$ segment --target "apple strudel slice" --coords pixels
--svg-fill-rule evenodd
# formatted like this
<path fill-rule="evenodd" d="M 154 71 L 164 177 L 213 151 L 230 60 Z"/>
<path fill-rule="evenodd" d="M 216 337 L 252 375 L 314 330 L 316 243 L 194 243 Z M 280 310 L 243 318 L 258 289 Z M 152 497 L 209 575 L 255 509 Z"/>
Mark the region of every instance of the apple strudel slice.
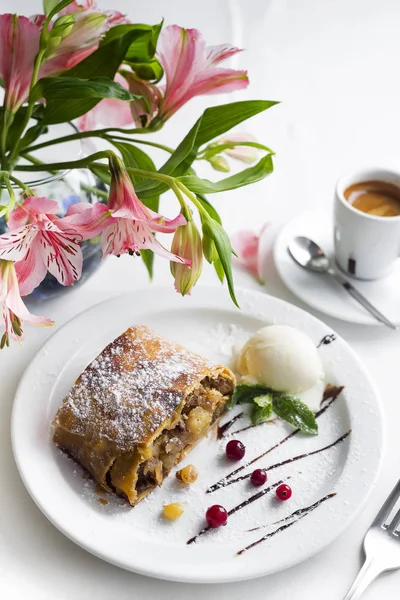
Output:
<path fill-rule="evenodd" d="M 235 377 L 228 368 L 214 364 L 176 344 L 171 343 L 144 326 L 133 326 L 107 346 L 88 366 L 79 377 L 59 409 L 53 422 L 55 443 L 89 471 L 103 489 L 122 495 L 134 506 L 164 480 L 171 470 L 209 431 L 222 415 L 234 389 Z"/>

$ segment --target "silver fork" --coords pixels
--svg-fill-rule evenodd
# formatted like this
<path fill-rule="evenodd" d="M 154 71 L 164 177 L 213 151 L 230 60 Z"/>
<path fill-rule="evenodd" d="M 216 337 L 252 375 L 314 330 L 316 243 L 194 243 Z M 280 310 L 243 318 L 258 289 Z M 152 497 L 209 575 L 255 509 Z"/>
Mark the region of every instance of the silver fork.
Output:
<path fill-rule="evenodd" d="M 400 569 L 400 481 L 399 481 L 381 508 L 366 535 L 364 541 L 364 548 L 366 559 L 363 566 L 353 584 L 343 600 L 358 600 L 369 584 L 379 575 L 384 571 Z"/>

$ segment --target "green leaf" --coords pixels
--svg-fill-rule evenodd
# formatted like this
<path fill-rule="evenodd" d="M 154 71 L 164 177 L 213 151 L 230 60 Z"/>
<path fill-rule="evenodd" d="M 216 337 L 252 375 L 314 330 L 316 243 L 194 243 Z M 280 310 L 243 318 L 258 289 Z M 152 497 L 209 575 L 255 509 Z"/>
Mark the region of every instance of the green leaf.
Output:
<path fill-rule="evenodd" d="M 105 46 L 114 40 L 134 30 L 136 35 L 129 47 L 124 57 L 124 62 L 130 65 L 133 70 L 141 79 L 159 81 L 163 75 L 163 70 L 161 65 L 155 57 L 156 48 L 158 39 L 163 23 L 164 22 L 154 25 L 141 24 L 125 25 L 121 25 L 111 28 L 102 41 L 100 46 Z"/>
<path fill-rule="evenodd" d="M 267 155 L 260 160 L 257 164 L 242 171 L 234 175 L 221 180 L 217 182 L 213 182 L 190 175 L 179 177 L 180 181 L 193 192 L 202 194 L 207 193 L 216 193 L 231 190 L 257 182 L 261 180 L 273 172 L 273 168 L 272 155 Z"/>
<path fill-rule="evenodd" d="M 111 175 L 109 170 L 107 166 L 98 163 L 96 164 L 91 164 L 89 167 L 92 173 L 107 185 L 110 185 L 111 179 Z"/>
<path fill-rule="evenodd" d="M 148 272 L 150 281 L 153 279 L 154 254 L 153 250 L 148 249 L 140 250 L 140 254 Z"/>
<path fill-rule="evenodd" d="M 138 98 L 120 85 L 107 77 L 98 77 L 91 79 L 84 79 L 72 77 L 49 77 L 47 78 L 42 78 L 34 87 L 31 94 L 31 98 L 36 101 L 44 97 L 46 100 L 46 106 L 43 115 L 43 124 L 54 124 L 72 120 L 84 114 L 90 109 L 93 104 L 93 98 L 95 103 L 104 98 L 111 98 L 126 101 L 130 101 Z"/>
<path fill-rule="evenodd" d="M 273 398 L 272 394 L 264 394 L 264 395 L 253 398 L 254 405 L 253 405 L 251 413 L 251 419 L 253 424 L 259 424 L 266 421 L 270 418 L 273 411 Z"/>
<path fill-rule="evenodd" d="M 27 109 L 26 105 L 20 107 L 13 117 L 11 124 L 8 129 L 6 144 L 6 151 L 15 147 L 16 142 L 20 140 L 23 131 Z M 22 148 L 33 142 L 46 131 L 47 128 L 38 123 L 28 129 L 21 141 L 20 146 Z M 2 114 L 4 109 L 0 106 L 0 122 L 2 122 Z M 36 119 L 36 115 L 32 115 L 32 119 Z"/>
<path fill-rule="evenodd" d="M 71 78 L 92 79 L 98 77 L 108 77 L 113 80 L 115 75 L 122 63 L 128 50 L 133 42 L 148 33 L 144 31 L 141 26 L 132 25 L 123 33 L 119 33 L 117 37 L 110 39 L 105 45 L 105 39 L 97 50 L 70 70 L 65 71 L 58 79 Z M 99 98 L 88 98 L 77 103 L 80 107 L 79 116 L 91 110 L 100 100 Z M 62 110 L 65 115 L 76 112 L 77 100 L 64 100 L 62 104 Z M 114 31 L 120 26 L 110 29 L 105 38 Z M 60 122 L 68 119 L 62 119 Z"/>
<path fill-rule="evenodd" d="M 51 18 L 56 14 L 73 2 L 73 0 L 43 0 L 43 5 L 44 13 Z"/>
<path fill-rule="evenodd" d="M 163 77 L 164 71 L 161 65 L 157 59 L 153 59 L 146 63 L 136 63 L 124 60 L 124 64 L 128 64 L 140 79 L 148 81 L 152 81 L 152 83 L 157 83 Z"/>
<path fill-rule="evenodd" d="M 229 402 L 228 408 L 231 408 L 238 403 L 251 403 L 256 398 L 268 394 L 272 391 L 265 386 L 248 384 L 240 384 L 235 387 L 230 403 Z"/>
<path fill-rule="evenodd" d="M 306 433 L 314 435 L 318 434 L 318 425 L 316 421 L 314 413 L 302 402 L 298 399 L 289 395 L 275 393 L 273 400 L 273 408 L 277 415 L 290 424 Z"/>
<path fill-rule="evenodd" d="M 110 139 L 109 141 L 120 151 L 124 163 L 127 168 L 135 168 L 149 171 L 156 172 L 156 168 L 152 159 L 142 150 L 136 146 L 130 143 L 114 141 Z M 139 176 L 134 176 L 130 174 L 131 179 L 134 184 L 144 180 L 144 178 Z M 144 204 L 148 205 L 147 200 Z"/>
<path fill-rule="evenodd" d="M 224 272 L 226 277 L 230 296 L 235 305 L 240 309 L 235 295 L 232 272 L 231 259 L 232 250 L 229 238 L 222 226 L 215 220 L 205 214 L 202 217 L 203 232 L 213 240 Z"/>
<path fill-rule="evenodd" d="M 247 119 L 268 109 L 278 103 L 271 101 L 255 100 L 231 103 L 206 109 L 202 115 L 182 141 L 160 170 L 160 172 L 176 176 L 181 176 L 187 173 L 197 155 L 199 148 L 213 139 L 229 130 Z M 152 181 L 142 183 L 140 190 L 143 196 L 164 193 L 168 188 L 165 184 Z"/>
<path fill-rule="evenodd" d="M 218 257 L 214 262 L 213 265 L 217 275 L 222 284 L 223 283 L 225 278 L 225 274 L 220 260 Z"/>
<path fill-rule="evenodd" d="M 205 196 L 201 194 L 197 194 L 197 197 L 203 207 L 207 212 L 210 216 L 212 218 L 220 224 L 222 224 L 221 218 L 217 211 L 214 207 L 208 200 Z"/>
<path fill-rule="evenodd" d="M 113 79 L 121 64 L 132 42 L 143 34 L 133 26 L 130 28 L 126 33 L 120 35 L 106 44 L 104 39 L 97 50 L 71 69 L 64 72 L 62 77 L 77 77 L 81 78 L 106 77 Z M 119 26 L 110 29 L 105 38 L 114 31 L 119 28 Z"/>

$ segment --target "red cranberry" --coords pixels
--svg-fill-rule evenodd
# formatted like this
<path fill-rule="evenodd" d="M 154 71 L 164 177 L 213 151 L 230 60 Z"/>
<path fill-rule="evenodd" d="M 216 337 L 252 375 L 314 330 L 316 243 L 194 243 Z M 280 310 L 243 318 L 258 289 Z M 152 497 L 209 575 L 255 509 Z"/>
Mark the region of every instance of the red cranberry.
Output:
<path fill-rule="evenodd" d="M 210 527 L 215 528 L 221 527 L 226 524 L 228 519 L 228 515 L 226 509 L 220 505 L 214 505 L 209 507 L 206 513 L 206 519 Z"/>
<path fill-rule="evenodd" d="M 260 486 L 264 485 L 267 480 L 267 473 L 265 469 L 255 469 L 251 475 L 251 483 L 255 486 Z"/>
<path fill-rule="evenodd" d="M 289 500 L 292 495 L 292 490 L 290 486 L 286 484 L 282 484 L 277 487 L 276 492 L 276 496 L 277 496 L 279 500 L 284 501 Z"/>
<path fill-rule="evenodd" d="M 233 461 L 239 461 L 244 457 L 245 453 L 245 447 L 241 441 L 237 440 L 232 440 L 227 443 L 226 448 L 226 454 L 227 458 Z"/>

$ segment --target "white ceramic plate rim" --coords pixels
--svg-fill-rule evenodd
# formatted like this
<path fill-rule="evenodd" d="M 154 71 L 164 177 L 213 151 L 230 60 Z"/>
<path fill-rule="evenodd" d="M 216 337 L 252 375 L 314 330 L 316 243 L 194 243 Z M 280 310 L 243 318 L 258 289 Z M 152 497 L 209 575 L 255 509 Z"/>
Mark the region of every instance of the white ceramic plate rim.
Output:
<path fill-rule="evenodd" d="M 129 560 L 112 545 L 96 541 L 85 531 L 72 531 L 65 524 L 57 506 L 37 486 L 32 471 L 28 468 L 26 451 L 21 434 L 24 422 L 24 411 L 32 384 L 44 357 L 48 358 L 57 353 L 57 348 L 77 330 L 84 327 L 89 313 L 100 316 L 108 306 L 114 311 L 128 302 L 133 306 L 140 300 L 142 306 L 150 306 L 156 297 L 164 299 L 162 308 L 178 306 L 182 300 L 170 288 L 153 288 L 112 298 L 94 306 L 67 323 L 47 341 L 26 370 L 17 389 L 12 413 L 11 432 L 13 451 L 17 466 L 24 484 L 32 498 L 43 513 L 62 533 L 87 551 L 115 565 L 147 576 L 176 581 L 199 583 L 216 583 L 238 581 L 262 576 L 272 572 L 263 561 L 254 561 L 226 563 L 227 567 L 211 571 L 196 564 L 185 564 L 185 571 L 178 563 L 146 559 L 146 552 L 132 553 Z M 366 409 L 364 421 L 359 423 L 359 431 L 355 432 L 358 448 L 366 445 L 366 430 L 369 434 L 368 445 L 376 444 L 377 451 L 372 462 L 363 462 L 362 452 L 358 462 L 346 463 L 338 482 L 337 491 L 339 491 L 341 478 L 345 476 L 357 487 L 357 480 L 361 466 L 368 467 L 366 476 L 356 495 L 350 495 L 346 502 L 347 507 L 343 519 L 324 531 L 316 544 L 301 550 L 295 560 L 286 560 L 284 556 L 279 568 L 283 569 L 308 559 L 333 541 L 352 521 L 360 512 L 365 505 L 379 473 L 384 449 L 383 421 L 376 389 L 368 374 L 353 351 L 338 335 L 336 342 L 346 354 L 372 400 L 371 406 L 379 416 L 377 421 L 372 421 Z M 239 289 L 237 295 L 243 311 L 251 316 L 271 322 L 271 314 L 284 314 L 290 323 L 290 315 L 301 316 L 305 324 L 317 326 L 326 334 L 333 331 L 320 321 L 302 310 L 281 300 L 261 293 Z M 207 308 L 233 311 L 226 289 L 200 287 L 188 301 L 190 308 Z M 319 517 L 323 519 L 324 509 L 322 505 Z M 141 548 L 140 540 L 136 549 Z M 132 550 L 136 544 L 133 539 Z M 132 320 L 136 317 L 133 310 Z"/>

